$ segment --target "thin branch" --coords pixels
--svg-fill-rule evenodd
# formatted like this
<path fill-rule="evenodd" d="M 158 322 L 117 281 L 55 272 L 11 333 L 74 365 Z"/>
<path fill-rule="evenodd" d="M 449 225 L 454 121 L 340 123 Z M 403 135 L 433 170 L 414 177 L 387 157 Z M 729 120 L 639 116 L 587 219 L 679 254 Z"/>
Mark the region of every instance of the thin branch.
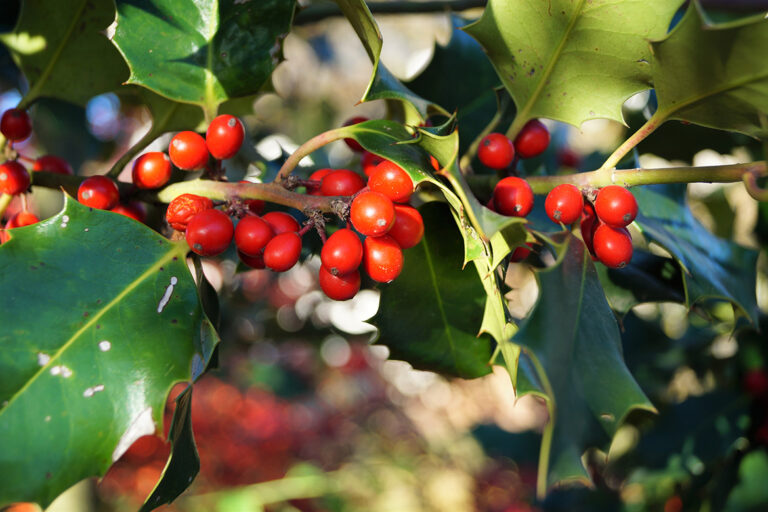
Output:
<path fill-rule="evenodd" d="M 280 184 L 289 176 L 302 159 L 321 147 L 329 143 L 347 137 L 347 127 L 343 127 L 324 132 L 308 140 L 298 148 L 286 160 L 276 175 L 274 182 Z"/>
<path fill-rule="evenodd" d="M 368 7 L 373 14 L 406 14 L 429 13 L 452 11 L 462 11 L 474 8 L 484 7 L 488 0 L 433 0 L 423 2 L 403 1 L 381 2 L 367 2 Z M 304 25 L 318 22 L 328 18 L 342 16 L 342 12 L 336 4 L 321 4 L 308 7 L 297 14 L 294 20 L 293 26 Z"/>

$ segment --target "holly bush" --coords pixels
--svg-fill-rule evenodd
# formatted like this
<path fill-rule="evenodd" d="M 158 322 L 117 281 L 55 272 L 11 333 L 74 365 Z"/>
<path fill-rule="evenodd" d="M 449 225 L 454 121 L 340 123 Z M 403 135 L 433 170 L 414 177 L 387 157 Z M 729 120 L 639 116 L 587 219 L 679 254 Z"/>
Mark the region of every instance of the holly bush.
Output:
<path fill-rule="evenodd" d="M 745 510 L 765 499 L 755 475 L 766 475 L 768 376 L 765 369 L 765 274 L 768 217 L 765 152 L 768 133 L 768 22 L 759 2 L 743 11 L 728 2 L 649 0 L 644 2 L 496 0 L 476 2 L 297 2 L 288 0 L 22 0 L 16 24 L 0 35 L 12 63 L 4 62 L 3 86 L 24 92 L 3 115 L 0 213 L 7 213 L 0 253 L 0 506 L 29 501 L 45 506 L 85 477 L 102 476 L 141 438 L 165 430 L 170 447 L 164 469 L 141 510 L 170 503 L 186 490 L 201 469 L 191 421 L 192 398 L 226 345 L 232 301 L 210 284 L 203 268 L 215 257 L 241 272 L 288 270 L 300 260 L 315 271 L 328 300 L 353 300 L 362 287 L 379 295 L 374 343 L 388 347 L 389 357 L 452 379 L 478 379 L 502 367 L 518 396 L 536 395 L 549 415 L 537 439 L 536 495 L 543 507 L 653 506 Z M 379 102 L 386 114 L 379 119 L 359 118 L 327 129 L 271 158 L 253 149 L 264 131 L 246 118 L 273 89 L 272 74 L 281 64 L 287 35 L 329 17 L 344 17 L 370 60 L 372 72 L 359 102 Z M 148 130 L 126 147 L 112 147 L 101 165 L 75 168 L 56 155 L 31 154 L 28 135 L 82 163 L 86 149 L 65 147 L 56 112 L 85 105 L 104 94 L 151 115 Z M 372 12 L 408 12 L 452 9 L 467 11 L 451 15 L 451 40 L 435 47 L 430 63 L 406 83 L 381 62 L 384 39 Z M 629 126 L 628 137 L 609 152 L 573 153 L 563 133 L 598 118 Z M 27 208 L 28 193 L 43 190 L 63 191 L 63 209 L 41 220 Z M 345 141 L 352 150 L 351 164 L 364 173 L 304 165 Z M 695 154 L 707 148 L 740 155 L 733 163 L 691 166 Z M 688 192 L 696 183 L 736 183 L 692 202 Z M 520 308 L 521 275 L 534 276 L 536 300 Z M 738 244 L 733 240 L 735 209 L 752 211 Z M 177 384 L 184 385 L 164 423 L 166 398 Z M 696 381 L 696 393 L 676 393 L 685 374 Z M 511 435 L 489 450 L 531 441 Z M 687 314 L 658 316 L 676 302 Z M 640 154 L 667 158 L 650 168 Z M 214 411 L 219 404 L 209 399 L 197 403 Z M 736 204 L 722 191 L 738 191 Z M 198 434 L 216 435 L 224 424 Z"/>

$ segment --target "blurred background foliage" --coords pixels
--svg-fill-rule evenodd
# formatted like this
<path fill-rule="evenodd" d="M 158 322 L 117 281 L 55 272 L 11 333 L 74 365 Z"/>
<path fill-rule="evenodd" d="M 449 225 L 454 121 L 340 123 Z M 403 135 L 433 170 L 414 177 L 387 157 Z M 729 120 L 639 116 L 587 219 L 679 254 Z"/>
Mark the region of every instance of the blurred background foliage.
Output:
<path fill-rule="evenodd" d="M 203 469 L 194 486 L 168 509 L 190 511 L 439 511 L 624 510 L 628 511 L 765 510 L 768 505 L 768 403 L 767 290 L 768 204 L 752 202 L 740 185 L 689 185 L 689 203 L 697 218 L 715 234 L 761 251 L 757 299 L 762 309 L 761 326 L 738 327 L 731 307 L 717 301 L 696 304 L 690 311 L 674 303 L 639 303 L 620 316 L 627 365 L 660 413 L 632 415 L 611 444 L 583 455 L 595 483 L 593 488 L 563 486 L 553 491 L 543 503 L 534 501 L 540 431 L 548 418 L 542 401 L 529 395 L 516 400 L 507 376 L 502 370 L 472 381 L 451 380 L 387 359 L 387 348 L 372 343 L 375 329 L 364 322 L 377 311 L 378 292 L 365 290 L 350 302 L 333 303 L 316 288 L 317 257 L 283 274 L 238 268 L 236 254 L 204 262 L 206 274 L 219 294 L 221 317 L 219 367 L 196 386 L 191 410 Z M 226 166 L 230 179 L 269 179 L 283 158 L 303 141 L 354 116 L 384 117 L 389 114 L 384 102 L 356 105 L 370 78 L 370 62 L 345 18 L 330 16 L 314 22 L 301 17 L 285 42 L 285 59 L 273 76 L 275 92 L 231 106 L 246 124 L 249 144 Z M 473 39 L 454 29 L 479 15 L 478 9 L 451 14 L 376 15 L 384 37 L 383 63 L 420 95 L 458 112 L 462 143 L 467 145 L 496 113 L 498 80 Z M 149 114 L 135 97 L 110 93 L 93 98 L 85 108 L 45 99 L 33 106 L 34 137 L 16 147 L 25 154 L 56 154 L 66 158 L 81 175 L 103 172 L 149 128 Z M 134 511 L 154 487 L 169 451 L 159 437 L 144 437 L 100 481 L 80 484 L 58 499 L 49 510 Z M 610 121 L 590 121 L 579 129 L 547 121 L 554 140 L 546 154 L 523 163 L 525 174 L 550 174 L 595 169 L 619 140 L 650 117 L 655 99 L 646 92 L 627 101 L 625 112 L 629 128 Z M 741 135 L 669 122 L 640 145 L 636 157 L 643 166 L 707 165 L 765 159 L 765 148 L 757 141 Z M 524 315 L 536 298 L 536 284 L 531 272 L 521 264 L 511 266 L 507 279 L 512 310 Z M 27 86 L 4 48 L 0 47 L 0 111 L 15 106 Z M 326 166 L 359 169 L 359 158 L 338 142 L 302 162 L 304 172 Z M 36 189 L 30 205 L 43 219 L 61 206 L 60 192 Z M 0 33 L 11 29 L 18 14 L 19 0 L 0 1 Z M 727 20 L 744 12 L 712 9 L 711 16 Z M 147 223 L 161 230 L 161 211 L 154 211 Z M 162 136 L 150 149 L 164 148 L 169 139 Z M 328 2 L 307 2 L 309 9 L 326 7 Z M 475 172 L 488 172 L 474 161 Z"/>

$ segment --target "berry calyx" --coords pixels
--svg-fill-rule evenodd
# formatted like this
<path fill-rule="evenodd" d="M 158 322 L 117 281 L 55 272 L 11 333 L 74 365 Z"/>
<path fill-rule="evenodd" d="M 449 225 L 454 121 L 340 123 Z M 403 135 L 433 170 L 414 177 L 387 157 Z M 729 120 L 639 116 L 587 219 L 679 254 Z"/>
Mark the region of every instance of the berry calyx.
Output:
<path fill-rule="evenodd" d="M 203 169 L 206 165 L 208 161 L 209 155 L 205 140 L 201 135 L 191 131 L 182 131 L 173 137 L 169 145 L 169 155 L 172 162 L 175 166 L 181 169 L 191 171 Z"/>
<path fill-rule="evenodd" d="M 509 216 L 524 217 L 528 215 L 533 208 L 534 198 L 532 190 L 530 186 L 524 179 L 516 177 L 506 177 L 499 181 L 496 186 L 493 193 L 493 204 L 496 211 L 502 215 Z"/>
<path fill-rule="evenodd" d="M 0 193 L 15 195 L 26 192 L 30 185 L 30 177 L 28 172 L 24 166 L 15 160 L 9 160 L 0 165 Z"/>
<path fill-rule="evenodd" d="M 284 272 L 291 268 L 298 262 L 301 252 L 302 245 L 300 236 L 294 232 L 285 232 L 277 235 L 269 241 L 264 249 L 263 259 L 265 266 L 277 272 Z"/>
<path fill-rule="evenodd" d="M 418 244 L 422 239 L 424 232 L 424 226 L 423 219 L 418 210 L 410 206 L 406 205 L 395 204 L 395 220 L 392 227 L 386 234 L 393 238 L 402 249 L 408 249 Z"/>
<path fill-rule="evenodd" d="M 185 231 L 188 223 L 194 216 L 203 211 L 214 208 L 211 199 L 193 194 L 183 194 L 173 199 L 168 206 L 166 213 L 166 220 L 172 228 L 178 231 Z"/>
<path fill-rule="evenodd" d="M 627 226 L 636 218 L 638 211 L 638 204 L 632 193 L 627 189 L 623 187 L 615 185 L 609 185 L 599 190 L 594 204 L 596 213 L 600 220 L 612 227 L 619 228 Z"/>
<path fill-rule="evenodd" d="M 395 220 L 395 210 L 392 201 L 384 195 L 378 192 L 371 191 L 367 191 L 357 195 L 350 205 L 350 220 L 357 231 L 366 236 L 378 236 L 386 234 L 392 226 Z"/>
<path fill-rule="evenodd" d="M 399 203 L 407 202 L 410 198 L 414 189 L 414 184 L 409 174 L 399 166 L 391 161 L 386 160 L 379 164 L 369 178 L 368 183 L 368 187 L 373 191 L 379 192 L 388 197 L 391 201 Z"/>
<path fill-rule="evenodd" d="M 365 183 L 362 177 L 353 171 L 345 169 L 338 169 L 329 173 L 322 178 L 322 182 L 319 193 L 323 196 L 352 196 L 364 187 Z"/>
<path fill-rule="evenodd" d="M 332 274 L 336 276 L 347 274 L 356 270 L 362 262 L 363 254 L 363 246 L 358 236 L 352 230 L 344 228 L 335 232 L 328 238 L 323 246 L 320 254 L 322 265 Z"/>
<path fill-rule="evenodd" d="M 127 204 L 119 204 L 109 211 L 120 214 L 144 224 L 146 217 L 146 211 L 142 203 L 136 202 L 132 202 Z"/>
<path fill-rule="evenodd" d="M 135 161 L 132 170 L 132 178 L 133 182 L 138 188 L 145 189 L 153 189 L 161 187 L 167 183 L 171 177 L 172 169 L 171 162 L 167 155 L 161 152 L 147 152 L 138 157 Z"/>
<path fill-rule="evenodd" d="M 355 140 L 351 138 L 345 138 L 344 141 L 351 150 L 357 152 L 362 152 L 366 150 Z M 348 126 L 357 124 L 369 120 L 367 117 L 357 116 L 346 120 L 343 124 L 343 126 Z"/>
<path fill-rule="evenodd" d="M 239 119 L 231 115 L 218 115 L 210 124 L 206 133 L 205 141 L 209 152 L 215 159 L 228 159 L 235 155 L 239 150 L 244 139 L 245 134 L 243 126 Z"/>
<path fill-rule="evenodd" d="M 78 201 L 86 206 L 93 208 L 107 210 L 115 207 L 119 201 L 119 191 L 115 182 L 111 179 L 102 175 L 96 175 L 85 179 L 80 185 L 78 189 Z"/>
<path fill-rule="evenodd" d="M 320 185 L 314 186 L 307 186 L 307 194 L 312 195 L 322 195 L 320 190 L 324 177 L 333 172 L 333 169 L 327 168 L 315 170 L 308 178 L 309 180 L 316 181 L 320 182 Z"/>
<path fill-rule="evenodd" d="M 68 162 L 60 157 L 53 155 L 45 155 L 36 159 L 33 165 L 33 171 L 37 172 L 40 171 L 49 172 L 67 175 L 73 175 L 74 173 Z"/>
<path fill-rule="evenodd" d="M 550 135 L 548 130 L 544 124 L 536 118 L 527 122 L 514 140 L 514 146 L 519 157 L 525 159 L 537 156 L 544 152 L 548 146 L 550 141 Z"/>
<path fill-rule="evenodd" d="M 499 170 L 507 168 L 513 162 L 515 155 L 515 148 L 511 140 L 501 133 L 490 133 L 482 139 L 478 148 L 477 156 L 481 163 L 489 168 Z"/>
<path fill-rule="evenodd" d="M 385 159 L 373 153 L 365 151 L 361 158 L 361 166 L 363 171 L 366 176 L 370 176 L 377 166 L 381 163 L 385 161 Z"/>
<path fill-rule="evenodd" d="M 228 247 L 234 235 L 234 227 L 231 220 L 227 214 L 215 209 L 208 209 L 194 215 L 188 222 L 186 230 L 186 240 L 191 250 L 196 253 L 203 256 L 214 256 L 223 253 Z"/>
<path fill-rule="evenodd" d="M 548 216 L 555 223 L 571 224 L 580 218 L 583 210 L 584 203 L 582 194 L 578 188 L 571 184 L 561 184 L 552 189 L 547 196 L 545 202 L 545 209 Z"/>
<path fill-rule="evenodd" d="M 388 235 L 384 235 L 379 237 L 367 237 L 364 242 L 364 253 L 363 266 L 367 274 L 375 281 L 385 283 L 390 282 L 398 277 L 403 267 L 404 260 L 402 250 L 395 240 Z"/>
<path fill-rule="evenodd" d="M 300 228 L 298 221 L 290 215 L 284 212 L 274 211 L 263 215 L 263 220 L 270 224 L 275 235 L 287 232 L 298 232 Z"/>
<path fill-rule="evenodd" d="M 360 288 L 361 280 L 360 272 L 356 270 L 346 274 L 340 275 L 335 275 L 327 270 L 324 266 L 320 266 L 318 279 L 322 291 L 330 298 L 334 300 L 341 301 L 347 300 L 352 298 L 356 295 Z"/>
<path fill-rule="evenodd" d="M 255 256 L 260 255 L 265 246 L 274 236 L 274 232 L 270 224 L 258 216 L 248 215 L 241 219 L 235 228 L 235 235 L 234 233 L 235 244 L 240 252 L 249 256 Z"/>
<path fill-rule="evenodd" d="M 601 263 L 611 268 L 621 268 L 627 265 L 631 260 L 633 251 L 631 238 L 626 228 L 614 228 L 606 224 L 602 224 L 594 231 L 593 241 L 594 249 L 596 256 Z"/>
<path fill-rule="evenodd" d="M 24 140 L 31 134 L 32 130 L 31 120 L 28 114 L 24 109 L 13 108 L 5 111 L 0 119 L 0 133 L 7 139 L 14 142 Z"/>

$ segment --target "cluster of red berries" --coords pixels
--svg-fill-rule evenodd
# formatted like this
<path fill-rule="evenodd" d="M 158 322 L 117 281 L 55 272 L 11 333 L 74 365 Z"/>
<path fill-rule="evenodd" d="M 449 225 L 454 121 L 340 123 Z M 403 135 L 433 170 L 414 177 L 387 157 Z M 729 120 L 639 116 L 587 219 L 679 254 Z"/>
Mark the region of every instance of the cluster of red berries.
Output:
<path fill-rule="evenodd" d="M 482 164 L 492 169 L 501 170 L 508 168 L 514 162 L 516 157 L 524 159 L 535 157 L 544 152 L 550 143 L 550 135 L 545 125 L 538 120 L 534 119 L 525 124 L 513 142 L 503 134 L 494 132 L 487 135 L 481 141 L 477 153 L 478 158 Z"/>
<path fill-rule="evenodd" d="M 330 196 L 346 196 L 351 198 L 348 226 L 335 231 L 325 240 L 320 256 L 322 264 L 319 273 L 320 286 L 327 296 L 336 300 L 346 300 L 355 296 L 361 285 L 360 265 L 374 281 L 386 283 L 400 275 L 404 260 L 402 251 L 415 245 L 420 241 L 424 231 L 423 220 L 416 209 L 406 204 L 414 190 L 414 184 L 407 172 L 392 162 L 383 159 L 370 174 L 366 183 L 362 176 L 348 169 L 321 169 L 313 173 L 307 183 L 307 194 Z M 241 260 L 250 267 L 281 272 L 289 270 L 299 261 L 302 248 L 302 236 L 315 224 L 313 219 L 302 228 L 296 219 L 287 213 L 275 211 L 260 216 L 264 206 L 262 201 L 250 200 L 245 203 L 247 207 L 238 212 L 242 217 L 235 227 L 229 215 L 215 208 L 210 199 L 191 194 L 184 194 L 171 201 L 166 212 L 166 220 L 176 230 L 184 232 L 191 251 L 204 256 L 215 256 L 225 251 L 234 239 Z"/>

